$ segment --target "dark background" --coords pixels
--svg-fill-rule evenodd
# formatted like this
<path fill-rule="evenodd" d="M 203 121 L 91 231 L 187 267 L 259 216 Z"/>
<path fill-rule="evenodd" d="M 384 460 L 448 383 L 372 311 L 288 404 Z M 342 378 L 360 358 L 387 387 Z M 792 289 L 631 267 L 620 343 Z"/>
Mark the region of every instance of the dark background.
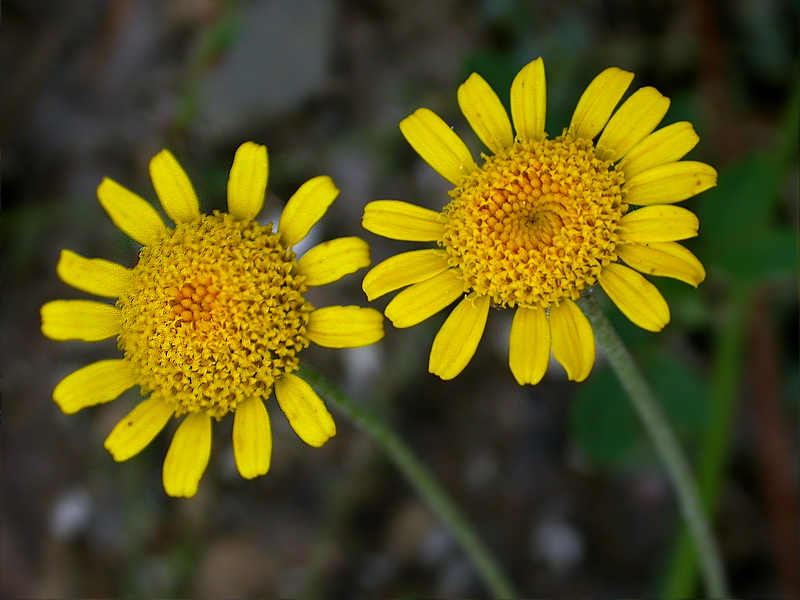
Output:
<path fill-rule="evenodd" d="M 649 375 L 706 489 L 718 488 L 714 522 L 736 598 L 797 598 L 797 470 L 798 356 L 797 250 L 798 0 L 678 1 L 289 1 L 285 2 L 123 1 L 2 2 L 2 76 L 3 314 L 2 353 L 4 406 L 2 536 L 2 595 L 9 598 L 134 597 L 481 597 L 487 594 L 452 538 L 378 448 L 334 410 L 339 432 L 321 451 L 304 446 L 271 401 L 275 453 L 270 474 L 249 483 L 239 478 L 232 460 L 229 418 L 216 427 L 212 460 L 195 499 L 169 499 L 161 488 L 161 465 L 171 434 L 164 433 L 138 457 L 117 465 L 101 446 L 106 435 L 139 397 L 132 391 L 116 402 L 66 417 L 50 399 L 54 384 L 81 365 L 116 354 L 114 340 L 97 344 L 52 342 L 39 334 L 39 306 L 50 299 L 87 297 L 59 281 L 54 270 L 61 248 L 134 265 L 137 247 L 115 229 L 95 199 L 95 188 L 106 175 L 154 201 L 146 164 L 162 147 L 171 148 L 195 182 L 204 211 L 224 207 L 225 182 L 236 146 L 248 139 L 268 145 L 271 156 L 266 220 L 272 219 L 301 182 L 320 174 L 330 174 L 343 193 L 316 230 L 318 239 L 361 234 L 371 245 L 374 263 L 408 247 L 361 231 L 360 212 L 371 199 L 398 198 L 440 210 L 448 187 L 406 144 L 396 124 L 420 105 L 434 109 L 479 150 L 456 106 L 456 88 L 473 70 L 482 73 L 506 103 L 510 82 L 521 66 L 542 55 L 547 69 L 549 134 L 559 135 L 585 86 L 606 66 L 635 71 L 634 88 L 652 84 L 673 100 L 664 124 L 690 119 L 702 139 L 689 158 L 708 162 L 720 170 L 719 188 L 683 203 L 701 217 L 701 236 L 685 244 L 703 260 L 709 276 L 698 290 L 674 281 L 656 280 L 671 305 L 672 321 L 660 335 L 637 330 L 609 305 L 609 314 Z M 585 384 L 568 383 L 555 363 L 540 386 L 519 388 L 506 365 L 509 314 L 494 311 L 475 358 L 459 378 L 445 383 L 426 373 L 427 353 L 444 313 L 411 330 L 393 330 L 375 347 L 349 351 L 307 351 L 302 355 L 366 406 L 382 413 L 449 490 L 525 597 L 701 596 L 701 590 L 677 582 L 675 538 L 680 528 L 673 497 L 660 465 L 602 356 Z M 319 304 L 365 303 L 358 273 L 316 295 Z"/>

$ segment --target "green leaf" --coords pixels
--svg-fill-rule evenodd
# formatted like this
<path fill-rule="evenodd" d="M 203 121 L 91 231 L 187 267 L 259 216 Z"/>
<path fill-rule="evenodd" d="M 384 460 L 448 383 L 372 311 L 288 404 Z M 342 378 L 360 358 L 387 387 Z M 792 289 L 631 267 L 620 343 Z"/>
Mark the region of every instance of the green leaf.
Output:
<path fill-rule="evenodd" d="M 586 459 L 596 465 L 607 467 L 618 467 L 638 457 L 637 449 L 645 438 L 644 428 L 629 399 L 619 383 L 614 372 L 609 369 L 598 370 L 584 383 L 570 416 L 570 426 L 573 437 Z M 704 431 L 710 414 L 709 397 L 707 386 L 701 375 L 678 357 L 663 351 L 653 354 L 637 354 L 649 383 L 652 387 L 658 402 L 671 426 L 681 435 L 695 442 Z"/>
<path fill-rule="evenodd" d="M 698 199 L 698 214 L 701 221 L 700 240 L 704 245 L 699 255 L 709 271 L 719 270 L 737 281 L 750 284 L 765 279 L 793 276 L 797 268 L 797 233 L 778 221 L 778 187 L 785 178 L 786 169 L 775 153 L 755 152 L 720 173 L 719 186 Z"/>
<path fill-rule="evenodd" d="M 798 237 L 797 233 L 787 228 L 774 228 L 771 232 L 755 239 L 747 239 L 739 243 L 730 244 L 729 248 L 717 258 L 716 264 L 739 280 L 745 282 L 752 282 L 760 280 L 794 277 L 797 273 L 798 265 Z"/>
<path fill-rule="evenodd" d="M 775 208 L 777 199 L 776 195 L 779 167 L 769 154 L 763 152 L 750 154 L 738 162 L 728 167 L 720 173 L 717 187 L 710 190 L 697 199 L 697 212 L 700 219 L 700 237 L 715 254 L 724 253 L 732 246 L 733 241 L 739 242 L 744 238 L 761 236 L 768 227 L 771 216 Z"/>
<path fill-rule="evenodd" d="M 679 432 L 696 439 L 706 428 L 710 411 L 710 399 L 706 383 L 699 374 L 677 356 L 663 352 L 652 356 L 646 362 L 644 370 L 660 404 L 671 425 Z"/>
<path fill-rule="evenodd" d="M 606 466 L 617 466 L 629 458 L 639 435 L 637 418 L 613 372 L 607 369 L 598 370 L 583 384 L 570 416 L 570 425 L 574 439 L 587 460 L 596 464 Z"/>

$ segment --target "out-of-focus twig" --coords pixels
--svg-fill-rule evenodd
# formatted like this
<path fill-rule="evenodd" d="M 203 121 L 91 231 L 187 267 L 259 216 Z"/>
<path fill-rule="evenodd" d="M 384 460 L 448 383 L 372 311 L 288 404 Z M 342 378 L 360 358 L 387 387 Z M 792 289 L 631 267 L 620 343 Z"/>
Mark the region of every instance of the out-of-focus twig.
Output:
<path fill-rule="evenodd" d="M 750 333 L 750 365 L 753 408 L 755 413 L 754 425 L 757 444 L 758 469 L 761 478 L 773 557 L 785 594 L 789 597 L 800 598 L 800 572 L 797 567 L 800 563 L 797 541 L 798 505 L 797 489 L 793 483 L 796 466 L 791 459 L 793 455 L 787 433 L 785 419 L 780 408 L 779 375 L 778 368 L 779 360 L 773 326 L 770 320 L 766 292 L 762 292 L 755 298 Z"/>

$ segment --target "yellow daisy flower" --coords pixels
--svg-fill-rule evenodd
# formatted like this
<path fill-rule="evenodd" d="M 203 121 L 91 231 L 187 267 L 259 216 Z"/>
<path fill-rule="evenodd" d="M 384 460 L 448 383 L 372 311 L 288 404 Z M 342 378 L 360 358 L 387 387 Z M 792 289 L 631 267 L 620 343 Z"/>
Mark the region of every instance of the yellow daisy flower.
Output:
<path fill-rule="evenodd" d="M 97 341 L 115 336 L 125 357 L 98 361 L 70 374 L 55 387 L 53 398 L 65 413 L 113 400 L 136 384 L 149 396 L 118 423 L 104 443 L 116 461 L 127 460 L 147 446 L 172 418 L 181 418 L 163 465 L 163 485 L 169 496 L 193 497 L 209 460 L 212 436 L 211 422 L 233 412 L 233 450 L 240 475 L 249 479 L 266 473 L 270 465 L 272 438 L 265 403 L 272 391 L 295 432 L 305 443 L 318 448 L 336 433 L 335 424 L 320 398 L 305 381 L 293 373 L 298 367 L 298 354 L 312 342 L 325 347 L 343 348 L 370 345 L 383 337 L 382 314 L 371 308 L 336 306 L 316 309 L 304 298 L 308 286 L 326 285 L 370 264 L 368 246 L 358 237 L 344 237 L 321 243 L 297 258 L 292 249 L 322 217 L 339 192 L 329 177 L 319 176 L 303 184 L 285 206 L 276 231 L 253 220 L 263 208 L 268 172 L 267 147 L 249 142 L 237 149 L 227 184 L 228 213 L 200 214 L 198 199 L 188 177 L 169 150 L 162 151 L 150 161 L 150 174 L 161 205 L 176 227 L 170 229 L 147 201 L 108 178 L 97 189 L 100 203 L 120 229 L 143 247 L 133 270 L 102 259 L 89 259 L 65 249 L 56 268 L 61 279 L 77 289 L 117 300 L 116 305 L 86 300 L 55 300 L 41 307 L 42 332 L 51 339 Z"/>
<path fill-rule="evenodd" d="M 652 87 L 639 88 L 614 112 L 633 78 L 633 73 L 609 67 L 593 80 L 580 98 L 569 127 L 553 140 L 544 131 L 546 105 L 544 64 L 541 57 L 524 67 L 513 81 L 510 98 L 511 120 L 491 86 L 475 73 L 458 89 L 458 103 L 469 124 L 490 152 L 479 167 L 461 138 L 437 115 L 424 107 L 402 121 L 399 127 L 409 143 L 433 169 L 454 185 L 450 201 L 440 213 L 397 200 L 373 201 L 364 208 L 363 227 L 374 233 L 397 240 L 436 242 L 439 248 L 416 250 L 394 256 L 374 267 L 364 278 L 363 288 L 370 300 L 404 287 L 388 304 L 384 314 L 399 328 L 416 325 L 467 294 L 452 311 L 434 339 L 428 369 L 443 379 L 455 378 L 470 361 L 483 334 L 490 306 L 515 309 L 510 335 L 509 364 L 519 384 L 538 384 L 547 369 L 551 352 L 573 381 L 586 379 L 596 358 L 593 329 L 575 301 L 597 283 L 632 322 L 647 330 L 660 331 L 670 319 L 669 307 L 657 289 L 639 273 L 672 277 L 697 286 L 706 276 L 701 262 L 676 241 L 697 236 L 698 220 L 691 211 L 672 205 L 716 185 L 716 170 L 704 163 L 680 160 L 699 140 L 690 123 L 679 122 L 654 131 L 668 109 L 669 100 Z"/>

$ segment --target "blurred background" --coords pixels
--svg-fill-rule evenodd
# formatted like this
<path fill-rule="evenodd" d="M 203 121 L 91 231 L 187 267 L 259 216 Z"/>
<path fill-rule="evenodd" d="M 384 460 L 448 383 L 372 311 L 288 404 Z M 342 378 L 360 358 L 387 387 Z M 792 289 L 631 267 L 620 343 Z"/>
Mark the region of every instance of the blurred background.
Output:
<path fill-rule="evenodd" d="M 319 451 L 303 445 L 271 401 L 274 445 L 271 473 L 250 483 L 239 478 L 232 459 L 229 418 L 216 427 L 212 461 L 193 500 L 170 500 L 161 489 L 161 465 L 172 433 L 163 433 L 142 455 L 118 465 L 102 447 L 104 438 L 140 397 L 135 390 L 113 403 L 66 417 L 51 400 L 52 388 L 68 373 L 94 360 L 116 356 L 115 343 L 55 343 L 39 334 L 39 306 L 51 299 L 88 297 L 60 282 L 54 271 L 61 248 L 134 265 L 138 248 L 113 226 L 96 200 L 95 188 L 106 175 L 155 202 L 146 167 L 151 156 L 168 146 L 193 179 L 205 211 L 225 207 L 225 182 L 236 146 L 249 139 L 269 146 L 271 165 L 265 220 L 271 220 L 303 181 L 320 174 L 332 175 L 342 194 L 315 231 L 316 239 L 361 234 L 371 245 L 374 263 L 411 246 L 370 235 L 359 227 L 362 206 L 374 199 L 397 198 L 440 210 L 449 186 L 413 153 L 396 124 L 421 105 L 435 110 L 480 151 L 457 107 L 456 88 L 474 70 L 485 76 L 506 103 L 510 84 L 519 68 L 541 55 L 547 68 L 549 133 L 555 137 L 566 126 L 582 90 L 601 69 L 614 65 L 635 72 L 634 88 L 652 84 L 673 100 L 664 124 L 689 119 L 702 139 L 689 157 L 717 167 L 720 186 L 683 204 L 701 216 L 701 236 L 685 244 L 704 261 L 709 276 L 697 291 L 675 280 L 655 280 L 672 308 L 672 321 L 660 335 L 641 331 L 608 306 L 611 318 L 648 374 L 699 475 L 736 598 L 792 598 L 800 596 L 797 565 L 798 331 L 797 242 L 798 204 L 798 0 L 709 1 L 317 0 L 235 2 L 118 0 L 2 2 L 2 80 L 3 307 L 2 354 L 4 403 L 2 537 L 2 596 L 7 598 L 196 597 L 485 597 L 487 593 L 454 540 L 378 448 L 332 407 L 339 434 Z M 691 597 L 702 595 L 664 471 L 601 354 L 587 383 L 571 384 L 555 363 L 540 386 L 519 388 L 507 367 L 508 314 L 494 310 L 475 358 L 459 378 L 446 383 L 426 373 L 429 345 L 446 312 L 410 330 L 387 329 L 385 340 L 370 349 L 304 352 L 302 358 L 324 372 L 364 406 L 383 415 L 438 477 L 526 597 Z M 366 303 L 359 273 L 310 297 L 313 303 Z"/>

